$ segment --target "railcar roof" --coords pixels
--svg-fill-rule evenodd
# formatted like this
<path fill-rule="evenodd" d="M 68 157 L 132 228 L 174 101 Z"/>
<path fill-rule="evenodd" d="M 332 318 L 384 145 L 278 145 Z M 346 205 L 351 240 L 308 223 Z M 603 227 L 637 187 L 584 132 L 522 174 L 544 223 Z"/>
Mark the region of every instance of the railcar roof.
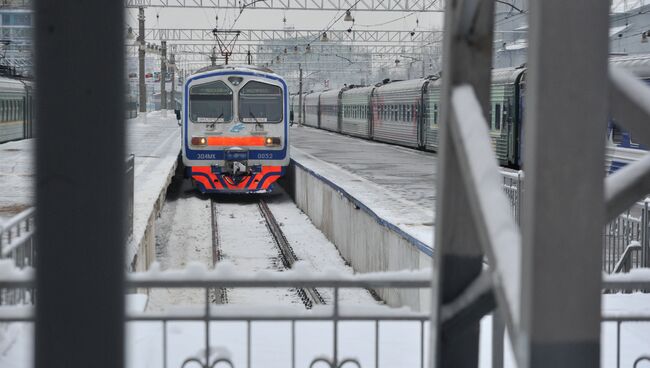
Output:
<path fill-rule="evenodd" d="M 491 84 L 508 84 L 515 83 L 518 76 L 525 71 L 525 68 L 502 68 L 500 69 L 496 69 L 492 70 L 492 77 Z"/>
<path fill-rule="evenodd" d="M 362 87 L 356 87 L 344 90 L 343 92 L 343 96 L 357 95 L 362 94 L 360 95 L 365 95 L 370 94 L 375 87 L 373 86 L 366 86 Z"/>
<path fill-rule="evenodd" d="M 426 81 L 425 79 L 412 79 L 414 80 L 409 80 L 392 82 L 385 84 L 376 87 L 376 93 L 380 93 L 387 92 L 403 90 L 421 89 L 423 85 Z"/>
<path fill-rule="evenodd" d="M 21 92 L 25 90 L 25 85 L 20 80 L 3 77 L 0 77 L 0 92 Z"/>
<path fill-rule="evenodd" d="M 338 95 L 341 91 L 341 89 L 333 89 L 329 90 L 321 92 L 321 97 L 337 97 Z"/>
<path fill-rule="evenodd" d="M 273 70 L 265 67 L 252 65 L 215 65 L 213 66 L 208 66 L 200 69 L 195 72 L 194 75 L 219 70 L 241 70 L 260 71 L 265 73 L 276 74 Z"/>
<path fill-rule="evenodd" d="M 641 55 L 635 55 L 618 57 L 614 57 L 610 59 L 611 64 L 612 64 L 625 69 L 631 72 L 635 75 L 640 78 L 650 78 L 650 54 L 643 54 Z"/>

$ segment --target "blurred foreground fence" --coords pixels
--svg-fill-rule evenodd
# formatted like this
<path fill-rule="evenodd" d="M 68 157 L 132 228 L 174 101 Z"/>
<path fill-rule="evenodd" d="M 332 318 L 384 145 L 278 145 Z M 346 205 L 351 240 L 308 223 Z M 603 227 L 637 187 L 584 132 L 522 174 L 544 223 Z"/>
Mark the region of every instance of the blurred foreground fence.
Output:
<path fill-rule="evenodd" d="M 609 273 L 628 272 L 632 269 L 650 267 L 650 197 L 643 201 L 639 202 L 605 226 L 603 231 L 602 260 L 603 272 Z M 517 223 L 521 224 L 521 210 L 523 206 L 523 184 L 524 176 L 523 172 L 502 171 L 503 188 L 510 201 L 512 213 Z"/>

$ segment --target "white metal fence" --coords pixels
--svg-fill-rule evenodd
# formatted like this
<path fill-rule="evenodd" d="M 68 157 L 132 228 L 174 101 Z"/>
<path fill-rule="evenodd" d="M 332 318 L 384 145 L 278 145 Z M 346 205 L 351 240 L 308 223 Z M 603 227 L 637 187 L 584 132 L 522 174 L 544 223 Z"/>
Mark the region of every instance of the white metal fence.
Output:
<path fill-rule="evenodd" d="M 632 269 L 650 267 L 650 216 L 649 212 L 650 206 L 650 197 L 642 202 L 638 202 L 606 225 L 603 231 L 602 258 L 602 271 L 608 273 L 628 272 Z M 510 202 L 512 214 L 516 222 L 520 225 L 523 203 L 523 184 L 524 176 L 523 172 L 502 171 L 503 189 Z"/>

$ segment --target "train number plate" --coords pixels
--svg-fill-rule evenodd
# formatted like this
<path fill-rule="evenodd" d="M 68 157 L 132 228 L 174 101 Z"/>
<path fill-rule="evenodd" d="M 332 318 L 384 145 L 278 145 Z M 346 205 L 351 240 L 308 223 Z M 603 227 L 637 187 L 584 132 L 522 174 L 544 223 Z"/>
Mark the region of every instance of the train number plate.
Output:
<path fill-rule="evenodd" d="M 248 151 L 243 151 L 239 150 L 235 151 L 227 151 L 229 150 L 225 151 L 225 160 L 232 161 L 244 161 L 248 160 Z"/>

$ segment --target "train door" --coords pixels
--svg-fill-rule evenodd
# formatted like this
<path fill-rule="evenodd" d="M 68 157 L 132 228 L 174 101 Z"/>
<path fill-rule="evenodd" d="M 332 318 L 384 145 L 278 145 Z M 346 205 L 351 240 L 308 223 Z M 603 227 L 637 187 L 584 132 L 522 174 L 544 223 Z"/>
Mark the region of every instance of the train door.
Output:
<path fill-rule="evenodd" d="M 425 100 L 426 93 L 429 81 L 425 81 L 422 86 L 419 97 L 419 104 L 420 106 L 418 115 L 413 117 L 418 120 L 415 121 L 417 127 L 418 143 L 419 148 L 424 149 L 426 144 L 427 128 L 427 120 L 426 118 L 428 110 L 428 105 Z"/>

